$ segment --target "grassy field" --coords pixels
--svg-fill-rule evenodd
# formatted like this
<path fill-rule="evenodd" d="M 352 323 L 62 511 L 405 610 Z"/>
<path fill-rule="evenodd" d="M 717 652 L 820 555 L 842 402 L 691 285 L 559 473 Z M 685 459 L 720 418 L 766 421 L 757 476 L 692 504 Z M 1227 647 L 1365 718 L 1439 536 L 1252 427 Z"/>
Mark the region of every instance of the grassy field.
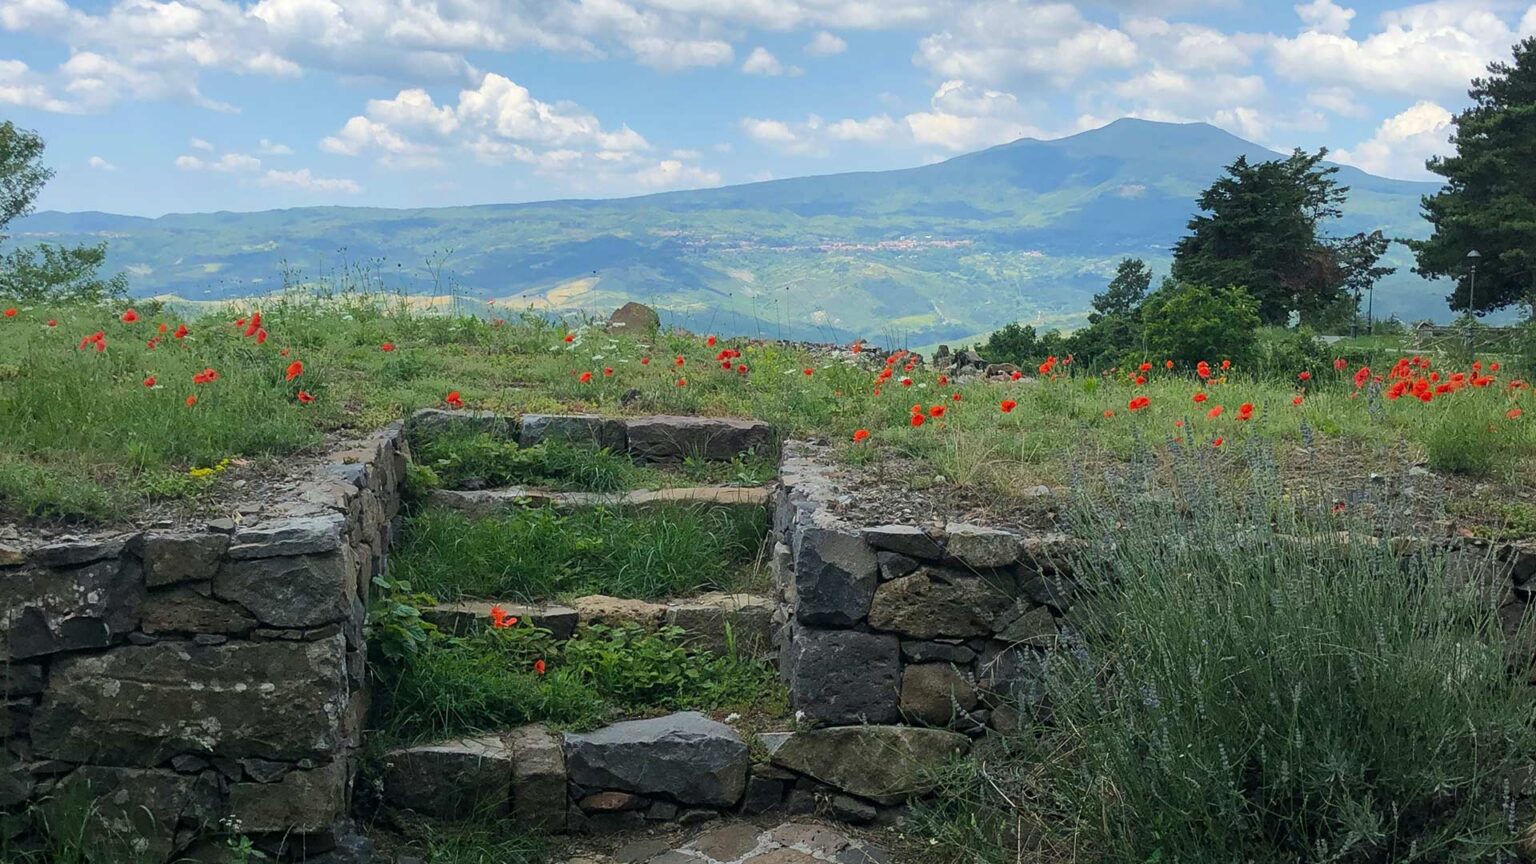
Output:
<path fill-rule="evenodd" d="M 1389 353 L 1356 387 L 1359 366 L 1267 370 L 1215 369 L 1208 379 L 1149 357 L 1150 369 L 1089 373 L 1060 361 L 1048 376 L 1032 373 L 1021 381 L 956 383 L 903 357 L 817 356 L 779 345 L 664 334 L 648 346 L 626 336 L 536 319 L 490 319 L 422 314 L 392 300 L 345 299 L 270 301 L 253 329 L 249 310 L 232 310 L 185 322 L 155 309 L 22 309 L 0 319 L 0 509 L 12 516 L 97 520 L 127 516 L 157 502 L 194 508 L 218 484 L 282 469 L 293 457 L 320 451 L 332 431 L 366 431 L 423 406 L 444 406 L 453 393 L 464 407 L 508 411 L 670 412 L 750 416 L 768 420 L 786 435 L 820 434 L 837 441 L 852 463 L 892 456 L 926 466 L 910 482 L 956 485 L 1000 496 L 1035 482 L 1062 484 L 1082 465 L 1127 459 L 1150 444 L 1226 449 L 1318 445 L 1345 448 L 1367 462 L 1379 454 L 1493 482 L 1510 482 L 1529 467 L 1536 444 L 1528 371 L 1491 358 L 1477 370 L 1432 356 L 1400 374 L 1431 388 L 1429 402 L 1411 393 L 1392 399 L 1395 378 Z M 726 347 L 740 351 L 726 372 L 719 354 Z M 645 484 L 643 478 L 614 477 L 612 484 Z"/>

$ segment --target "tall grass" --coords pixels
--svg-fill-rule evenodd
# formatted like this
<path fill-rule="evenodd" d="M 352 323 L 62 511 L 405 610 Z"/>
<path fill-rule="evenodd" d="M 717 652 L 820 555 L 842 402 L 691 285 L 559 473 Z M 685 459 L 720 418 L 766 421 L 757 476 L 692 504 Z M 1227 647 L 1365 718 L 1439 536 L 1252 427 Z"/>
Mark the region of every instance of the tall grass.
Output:
<path fill-rule="evenodd" d="M 924 813 L 924 826 L 957 861 L 997 864 L 1027 860 L 1074 862 L 1460 862 L 1513 860 L 1516 836 L 1529 809 L 1517 804 L 1518 780 L 1536 742 L 1536 696 L 1525 680 L 1531 657 L 1513 658 L 1499 619 L 1500 589 L 1486 558 L 1429 553 L 1400 558 L 1357 526 L 1303 502 L 1278 502 L 1263 478 L 1252 489 L 1216 490 L 1205 484 L 1197 463 L 1176 501 L 1127 491 L 1106 501 L 1078 502 L 1076 532 L 1092 542 L 1077 565 L 1088 590 L 1068 616 L 1080 632 L 1049 655 L 1036 689 L 1044 703 L 1018 733 L 1000 737 L 984 758 L 949 776 L 942 803 Z M 1377 525 L 1388 533 L 1414 530 L 1388 520 Z"/>
<path fill-rule="evenodd" d="M 524 601 L 597 593 L 629 598 L 652 599 L 687 595 L 709 590 L 738 588 L 750 582 L 767 528 L 763 512 L 698 506 L 677 506 L 634 512 L 600 509 L 564 514 L 548 509 L 532 509 L 475 519 L 450 510 L 428 507 L 408 521 L 401 542 L 391 554 L 392 575 L 440 599 L 477 598 Z"/>

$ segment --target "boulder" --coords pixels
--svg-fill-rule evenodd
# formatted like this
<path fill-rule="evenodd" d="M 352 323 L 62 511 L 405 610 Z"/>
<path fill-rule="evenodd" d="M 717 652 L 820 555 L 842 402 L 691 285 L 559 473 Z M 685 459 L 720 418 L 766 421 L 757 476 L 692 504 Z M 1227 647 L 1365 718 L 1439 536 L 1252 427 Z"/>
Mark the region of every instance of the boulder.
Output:
<path fill-rule="evenodd" d="M 147 587 L 153 588 L 191 581 L 209 581 L 216 575 L 220 559 L 230 545 L 230 536 L 216 533 L 150 533 L 144 537 L 143 558 L 144 577 Z"/>
<path fill-rule="evenodd" d="M 627 441 L 626 428 L 622 420 L 587 414 L 579 415 L 551 415 L 525 414 L 521 419 L 518 441 L 520 447 L 529 447 L 551 440 L 591 446 L 619 453 L 625 453 Z"/>
<path fill-rule="evenodd" d="M 683 629 L 691 646 L 724 655 L 733 647 L 743 656 L 760 656 L 772 647 L 774 627 L 772 618 L 777 605 L 768 598 L 749 594 L 729 594 L 716 592 L 671 604 L 666 609 L 665 624 Z"/>
<path fill-rule="evenodd" d="M 818 630 L 796 627 L 781 659 L 781 670 L 789 684 L 792 706 L 804 712 L 807 719 L 820 724 L 889 723 L 897 719 L 900 670 L 899 642 L 894 636 L 843 630 Z"/>
<path fill-rule="evenodd" d="M 0 618 L 0 640 L 4 640 L 12 660 L 105 646 L 138 627 L 145 592 L 141 566 L 132 558 L 105 558 L 83 565 L 52 569 L 27 567 L 0 577 L 0 608 L 6 611 Z"/>
<path fill-rule="evenodd" d="M 383 789 L 385 799 L 393 805 L 437 818 L 458 819 L 507 815 L 512 801 L 514 753 L 502 739 L 486 736 L 392 750 L 384 756 Z M 563 814 L 565 803 L 563 785 L 557 801 Z"/>
<path fill-rule="evenodd" d="M 565 825 L 567 810 L 566 804 L 568 783 L 563 742 L 560 735 L 541 725 L 530 725 L 510 731 L 504 739 L 512 755 L 512 799 L 511 816 L 514 822 L 527 829 L 550 831 L 562 829 Z"/>
<path fill-rule="evenodd" d="M 238 642 L 212 646 L 175 642 L 120 647 L 108 653 L 65 657 L 54 662 L 32 724 L 32 742 L 37 756 L 77 762 L 153 766 L 179 754 L 295 760 L 302 758 L 328 758 L 345 743 L 342 724 L 349 697 L 343 635 L 310 642 Z"/>
<path fill-rule="evenodd" d="M 949 555 L 969 567 L 980 569 L 1003 567 L 1014 563 L 1019 559 L 1023 546 L 1021 538 L 1011 532 L 964 523 L 950 523 L 946 528 L 946 549 Z"/>
<path fill-rule="evenodd" d="M 959 571 L 934 568 L 924 568 L 913 574 L 881 584 L 875 592 L 869 616 L 870 627 L 878 630 L 895 632 L 909 638 L 930 639 L 942 637 L 965 638 L 989 635 L 999 614 L 1010 607 L 1014 599 L 989 577 L 976 576 Z"/>
<path fill-rule="evenodd" d="M 900 708 L 903 716 L 928 725 L 945 726 L 974 710 L 978 703 L 977 691 L 969 678 L 947 663 L 909 664 L 903 671 L 900 699 Z"/>
<path fill-rule="evenodd" d="M 628 450 L 638 461 L 658 463 L 681 463 L 685 458 L 694 457 L 714 461 L 727 461 L 750 452 L 766 453 L 773 443 L 773 430 L 766 422 L 725 418 L 676 416 L 650 416 L 626 421 Z"/>
<path fill-rule="evenodd" d="M 262 624 L 278 628 L 311 628 L 342 620 L 350 614 L 355 596 L 355 567 L 349 547 L 342 547 L 339 552 L 278 557 L 249 558 L 225 561 L 212 584 L 214 597 L 237 603 L 255 615 Z"/>
<path fill-rule="evenodd" d="M 863 621 L 868 615 L 878 581 L 878 562 L 874 552 L 857 534 L 834 527 L 807 526 L 798 530 L 794 536 L 796 617 L 803 624 L 834 627 L 848 627 Z"/>
<path fill-rule="evenodd" d="M 1003 705 L 1020 710 L 1030 711 L 1040 708 L 1046 702 L 1046 655 L 1027 645 L 1007 646 L 994 642 L 981 656 L 978 668 L 978 685 L 990 705 Z"/>
<path fill-rule="evenodd" d="M 618 308 L 608 318 L 608 328 L 643 338 L 655 334 L 660 328 L 659 314 L 650 306 L 632 301 Z"/>
<path fill-rule="evenodd" d="M 67 538 L 33 549 L 30 554 L 30 560 L 36 565 L 49 568 L 66 568 L 119 557 L 138 539 L 138 535 L 120 535 L 116 536 L 86 539 Z"/>
<path fill-rule="evenodd" d="M 911 795 L 924 791 L 924 773 L 970 751 L 970 740 L 963 735 L 942 730 L 900 726 L 848 726 L 798 732 L 773 755 L 773 763 L 812 778 L 847 793 L 888 805 L 900 804 Z"/>
<path fill-rule="evenodd" d="M 590 789 L 625 791 L 669 800 L 681 804 L 725 808 L 735 805 L 742 798 L 751 761 L 747 746 L 732 728 L 694 712 L 684 712 L 653 719 L 622 722 L 591 733 L 565 735 L 566 762 L 570 783 Z"/>

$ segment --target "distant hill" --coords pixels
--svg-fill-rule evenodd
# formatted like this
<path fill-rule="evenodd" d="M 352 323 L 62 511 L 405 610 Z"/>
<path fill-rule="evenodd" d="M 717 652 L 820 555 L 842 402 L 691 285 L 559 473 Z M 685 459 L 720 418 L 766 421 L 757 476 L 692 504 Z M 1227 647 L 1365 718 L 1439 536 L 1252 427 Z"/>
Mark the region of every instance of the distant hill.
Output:
<path fill-rule="evenodd" d="M 696 329 L 843 340 L 853 335 L 911 344 L 968 338 L 1017 319 L 1049 326 L 1075 326 L 1122 256 L 1143 256 L 1162 274 L 1200 192 L 1238 155 L 1263 160 L 1278 154 L 1206 124 L 1171 124 L 1125 119 L 1096 130 L 1050 141 L 1025 139 L 918 168 L 800 178 L 631 198 L 405 210 L 321 207 L 250 213 L 175 214 L 153 219 L 97 213 L 40 213 L 17 222 L 15 242 L 110 240 L 109 266 L 128 271 L 134 293 L 206 300 L 267 293 L 289 282 L 381 279 L 388 286 L 435 294 L 462 293 L 500 306 L 603 313 L 629 298 L 655 304 L 671 320 Z M 1337 178 L 1352 189 L 1338 232 L 1381 229 L 1391 236 L 1425 236 L 1418 202 L 1437 185 L 1384 179 L 1345 165 Z M 1446 285 L 1431 284 L 1409 274 L 1407 252 L 1395 246 L 1390 261 L 1401 268 L 1377 289 L 1377 313 L 1447 320 Z M 424 275 L 423 261 L 452 249 L 436 283 Z"/>

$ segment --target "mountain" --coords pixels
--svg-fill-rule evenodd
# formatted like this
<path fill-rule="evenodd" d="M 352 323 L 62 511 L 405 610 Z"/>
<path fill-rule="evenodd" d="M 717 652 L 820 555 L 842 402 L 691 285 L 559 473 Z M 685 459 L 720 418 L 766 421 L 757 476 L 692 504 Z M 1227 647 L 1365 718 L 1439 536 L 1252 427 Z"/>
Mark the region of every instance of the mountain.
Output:
<path fill-rule="evenodd" d="M 861 336 L 911 344 L 967 338 L 1016 319 L 1051 326 L 1075 326 L 1123 256 L 1139 256 L 1166 273 L 1171 245 L 1182 235 L 1198 194 L 1240 155 L 1263 161 L 1279 154 L 1210 126 L 1122 119 L 1102 128 L 1055 140 L 1024 139 L 918 168 L 800 178 L 631 198 L 421 209 L 319 207 L 250 213 L 174 214 L 152 219 L 97 213 L 40 213 L 17 222 L 15 242 L 109 242 L 109 266 L 127 271 L 134 293 L 206 300 L 265 293 L 287 284 L 320 282 L 497 300 L 499 306 L 604 313 L 627 299 L 658 305 L 668 319 L 696 329 L 822 339 Z M 1389 180 L 1343 165 L 1336 178 L 1352 190 L 1337 232 L 1380 229 L 1390 236 L 1425 236 L 1418 203 L 1436 184 Z M 1378 286 L 1375 310 L 1408 318 L 1447 318 L 1445 287 L 1409 274 L 1407 251 L 1395 246 L 1389 262 L 1401 269 Z M 428 260 L 441 262 L 437 277 L 428 276 Z"/>

